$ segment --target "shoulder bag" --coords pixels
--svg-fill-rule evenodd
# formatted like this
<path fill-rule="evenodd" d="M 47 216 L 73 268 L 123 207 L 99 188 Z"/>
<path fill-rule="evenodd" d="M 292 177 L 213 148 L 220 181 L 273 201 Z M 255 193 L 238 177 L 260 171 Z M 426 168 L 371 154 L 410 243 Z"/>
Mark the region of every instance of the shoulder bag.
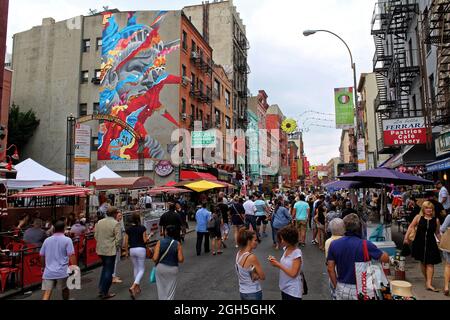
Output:
<path fill-rule="evenodd" d="M 172 240 L 169 246 L 161 257 L 160 257 L 159 261 L 155 263 L 155 265 L 152 269 L 150 275 L 150 283 L 156 283 L 156 268 L 159 262 L 163 260 L 165 258 L 169 251 L 171 247 L 174 242 L 174 240 Z"/>
<path fill-rule="evenodd" d="M 448 253 L 450 253 L 450 228 L 447 228 L 446 232 L 442 234 L 441 240 L 439 244 L 439 246 L 440 250 L 444 251 Z"/>

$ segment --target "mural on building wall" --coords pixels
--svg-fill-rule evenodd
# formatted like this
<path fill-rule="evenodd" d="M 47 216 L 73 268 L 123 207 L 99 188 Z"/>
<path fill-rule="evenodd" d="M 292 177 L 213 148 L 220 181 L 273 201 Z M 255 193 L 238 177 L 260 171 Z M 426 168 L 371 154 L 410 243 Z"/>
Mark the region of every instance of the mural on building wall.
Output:
<path fill-rule="evenodd" d="M 126 122 L 135 129 L 138 134 L 145 138 L 145 158 L 163 159 L 166 153 L 159 141 L 152 136 L 155 132 L 146 132 L 145 123 L 153 116 L 152 121 L 165 121 L 179 127 L 178 123 L 168 111 L 162 110 L 163 106 L 160 100 L 160 94 L 165 86 L 178 84 L 182 81 L 179 76 L 171 75 L 166 71 L 167 63 L 166 56 L 178 50 L 180 46 L 180 39 L 166 42 L 161 38 L 159 31 L 164 22 L 167 12 L 160 12 L 150 25 L 137 24 L 138 12 L 129 12 L 126 26 L 121 29 L 118 23 L 116 14 L 105 14 L 103 20 L 102 62 L 101 74 L 100 113 L 112 115 Z M 99 141 L 98 160 L 138 160 L 138 142 L 129 132 L 112 123 L 106 122 L 100 125 L 99 134 Z M 157 110 L 159 115 L 154 115 Z"/>

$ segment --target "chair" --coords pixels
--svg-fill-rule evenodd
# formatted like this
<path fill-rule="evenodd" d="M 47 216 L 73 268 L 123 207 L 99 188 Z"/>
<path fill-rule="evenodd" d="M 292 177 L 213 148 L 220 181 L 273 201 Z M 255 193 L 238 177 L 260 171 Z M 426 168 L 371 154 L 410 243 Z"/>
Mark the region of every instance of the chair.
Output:
<path fill-rule="evenodd" d="M 7 281 L 10 275 L 11 274 L 15 273 L 17 274 L 19 273 L 19 269 L 17 268 L 1 268 L 0 271 L 1 290 L 2 294 L 5 290 Z"/>

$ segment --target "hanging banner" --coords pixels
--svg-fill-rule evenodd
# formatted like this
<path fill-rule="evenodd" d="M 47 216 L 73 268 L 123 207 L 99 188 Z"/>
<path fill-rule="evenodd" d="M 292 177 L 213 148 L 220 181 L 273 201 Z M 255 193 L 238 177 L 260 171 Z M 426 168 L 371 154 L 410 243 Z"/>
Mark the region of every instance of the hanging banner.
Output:
<path fill-rule="evenodd" d="M 354 115 L 353 94 L 353 90 L 352 86 L 347 88 L 338 88 L 334 89 L 335 91 L 335 97 L 336 129 L 342 129 L 346 130 L 354 127 Z"/>
<path fill-rule="evenodd" d="M 90 166 L 91 144 L 91 130 L 90 126 L 79 124 L 77 124 L 75 131 L 75 151 L 74 174 L 74 181 L 76 185 L 80 185 L 90 180 Z"/>
<path fill-rule="evenodd" d="M 359 172 L 364 171 L 367 169 L 366 166 L 366 157 L 365 140 L 363 139 L 359 139 L 358 142 L 357 146 L 358 164 L 358 170 Z"/>
<path fill-rule="evenodd" d="M 424 118 L 422 117 L 417 117 L 415 118 L 407 118 L 395 119 L 383 120 L 384 144 L 386 146 L 415 145 L 422 144 L 426 144 L 427 140 L 427 136 Z"/>
<path fill-rule="evenodd" d="M 211 148 L 215 148 L 216 146 L 216 131 L 214 130 L 210 130 L 206 131 L 193 131 L 192 134 L 192 138 L 191 142 L 192 148 L 196 149 Z"/>

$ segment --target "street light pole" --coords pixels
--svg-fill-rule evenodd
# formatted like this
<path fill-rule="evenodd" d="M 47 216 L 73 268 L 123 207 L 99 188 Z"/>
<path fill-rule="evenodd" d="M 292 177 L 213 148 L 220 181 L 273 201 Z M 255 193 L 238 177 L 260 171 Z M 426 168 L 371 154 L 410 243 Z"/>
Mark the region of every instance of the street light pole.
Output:
<path fill-rule="evenodd" d="M 354 94 L 353 92 L 354 97 L 355 109 L 355 138 L 356 142 L 355 145 L 357 151 L 357 147 L 359 138 L 363 136 L 359 129 L 359 109 L 358 104 L 359 102 L 357 90 L 356 64 L 354 62 L 352 53 L 349 47 L 345 41 L 341 37 L 335 33 L 328 30 L 324 30 L 320 29 L 321 30 L 305 30 L 303 33 L 304 36 L 309 36 L 314 34 L 318 32 L 325 32 L 330 34 L 338 38 L 346 47 L 350 56 L 351 62 L 351 67 L 353 71 L 354 89 Z M 356 157 L 354 152 L 354 157 L 359 165 L 358 153 L 356 150 Z"/>

